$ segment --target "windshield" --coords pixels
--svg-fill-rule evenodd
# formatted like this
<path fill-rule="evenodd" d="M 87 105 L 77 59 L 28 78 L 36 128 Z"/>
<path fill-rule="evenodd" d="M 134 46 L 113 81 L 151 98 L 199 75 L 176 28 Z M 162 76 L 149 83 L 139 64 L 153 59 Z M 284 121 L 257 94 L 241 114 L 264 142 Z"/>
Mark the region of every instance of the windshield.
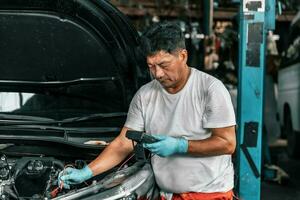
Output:
<path fill-rule="evenodd" d="M 0 111 L 3 112 L 12 112 L 21 108 L 29 98 L 30 98 L 35 94 L 29 93 L 24 93 L 6 92 L 1 92 L 0 95 Z"/>
<path fill-rule="evenodd" d="M 9 92 L 0 92 L 0 114 L 20 115 L 25 116 L 43 117 L 57 120 L 61 120 L 74 117 L 81 117 L 98 113 L 109 113 L 122 112 L 126 110 L 121 99 L 121 95 L 98 90 L 95 86 L 94 89 L 90 88 L 80 88 L 80 91 L 73 92 L 72 90 L 64 91 L 57 90 L 53 91 L 48 91 L 44 93 Z"/>

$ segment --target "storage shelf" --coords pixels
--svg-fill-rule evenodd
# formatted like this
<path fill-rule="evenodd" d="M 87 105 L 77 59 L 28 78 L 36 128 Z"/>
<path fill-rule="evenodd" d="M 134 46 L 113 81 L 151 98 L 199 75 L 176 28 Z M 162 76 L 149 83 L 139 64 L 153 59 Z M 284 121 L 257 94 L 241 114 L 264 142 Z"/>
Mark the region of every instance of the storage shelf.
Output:
<path fill-rule="evenodd" d="M 167 17 L 174 18 L 180 16 L 193 18 L 197 19 L 201 19 L 203 15 L 200 5 L 194 4 L 190 4 L 188 8 L 184 8 L 183 6 L 177 5 L 164 5 L 162 8 L 158 8 L 157 4 L 152 1 L 141 0 L 137 2 L 138 1 L 127 1 L 132 3 L 127 4 L 123 4 L 116 0 L 110 0 L 114 5 L 126 15 L 130 17 L 142 17 L 148 15 L 152 16 Z M 238 14 L 239 8 L 235 7 L 236 8 L 221 8 L 215 9 L 213 15 L 214 15 L 214 19 L 219 20 L 231 20 L 234 16 Z M 275 18 L 279 22 L 289 22 L 293 19 L 296 14 L 296 11 L 286 11 L 281 14 Z"/>

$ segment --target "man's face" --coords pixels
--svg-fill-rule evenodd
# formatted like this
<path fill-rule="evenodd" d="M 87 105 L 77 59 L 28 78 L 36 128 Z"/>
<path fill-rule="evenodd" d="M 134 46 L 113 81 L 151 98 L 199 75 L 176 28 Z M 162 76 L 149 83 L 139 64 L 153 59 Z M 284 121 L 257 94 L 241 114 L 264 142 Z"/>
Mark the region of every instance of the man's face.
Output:
<path fill-rule="evenodd" d="M 187 74 L 183 71 L 187 69 L 186 64 L 187 58 L 187 54 L 186 50 L 179 50 L 175 53 L 169 53 L 164 51 L 160 51 L 153 55 L 149 56 L 147 56 L 147 63 L 151 73 L 160 83 L 165 89 L 175 89 L 181 85 L 186 80 L 183 80 L 185 74 Z"/>

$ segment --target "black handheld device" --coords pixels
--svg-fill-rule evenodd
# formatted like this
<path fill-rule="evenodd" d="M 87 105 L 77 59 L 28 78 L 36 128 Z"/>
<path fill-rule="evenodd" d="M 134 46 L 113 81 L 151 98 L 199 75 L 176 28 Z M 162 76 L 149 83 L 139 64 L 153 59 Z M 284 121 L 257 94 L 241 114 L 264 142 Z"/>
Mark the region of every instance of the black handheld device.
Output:
<path fill-rule="evenodd" d="M 128 130 L 126 134 L 126 137 L 131 140 L 137 142 L 137 143 L 134 147 L 135 157 L 137 161 L 148 162 L 149 158 L 146 150 L 144 149 L 143 144 L 144 143 L 153 143 L 158 141 L 157 139 L 150 135 L 143 132 L 138 131 Z"/>
<path fill-rule="evenodd" d="M 127 138 L 135 141 L 139 143 L 154 143 L 159 141 L 159 140 L 150 135 L 145 133 L 145 132 L 136 131 L 128 130 L 126 134 L 126 136 Z"/>

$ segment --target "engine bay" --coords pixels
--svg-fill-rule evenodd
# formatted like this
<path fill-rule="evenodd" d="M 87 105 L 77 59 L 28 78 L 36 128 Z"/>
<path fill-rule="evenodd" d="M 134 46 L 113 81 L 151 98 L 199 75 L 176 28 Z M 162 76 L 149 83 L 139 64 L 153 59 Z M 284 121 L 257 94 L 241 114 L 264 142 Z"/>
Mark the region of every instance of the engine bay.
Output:
<path fill-rule="evenodd" d="M 9 159 L 3 154 L 0 159 L 0 193 L 1 199 L 43 199 L 47 198 L 50 199 L 56 197 L 58 192 L 57 185 L 57 180 L 58 174 L 65 168 L 64 162 L 51 157 L 23 157 L 19 159 Z M 76 161 L 76 167 L 80 167 L 83 161 Z"/>
<path fill-rule="evenodd" d="M 146 187 L 153 187 L 153 175 L 151 171 L 151 167 L 143 162 L 128 162 L 132 157 L 132 156 L 125 162 L 121 165 L 95 177 L 79 185 L 71 185 L 71 189 L 65 189 L 58 186 L 58 174 L 68 167 L 72 167 L 80 169 L 84 167 L 87 163 L 83 160 L 75 160 L 71 163 L 62 161 L 52 157 L 31 157 L 9 158 L 3 154 L 0 158 L 0 200 L 18 200 L 35 199 L 39 200 L 54 199 L 82 199 L 96 193 L 101 196 L 98 198 L 103 198 L 102 196 L 112 196 L 121 192 L 128 194 L 128 191 L 136 190 L 135 186 L 139 186 L 139 182 L 142 178 L 151 182 Z"/>
<path fill-rule="evenodd" d="M 52 157 L 25 157 L 14 159 L 7 158 L 6 154 L 0 157 L 0 200 L 13 199 L 52 199 L 56 197 L 64 195 L 72 191 L 92 184 L 92 182 L 95 182 L 97 178 L 100 179 L 100 177 L 96 177 L 93 179 L 82 184 L 74 186 L 69 190 L 58 187 L 58 177 L 59 173 L 67 167 L 74 167 L 79 169 L 83 167 L 86 163 L 82 160 L 75 160 L 73 164 L 67 163 Z"/>
<path fill-rule="evenodd" d="M 134 147 L 135 151 L 122 162 L 118 165 L 109 170 L 94 177 L 80 184 L 72 185 L 67 190 L 63 185 L 58 183 L 59 174 L 63 173 L 69 167 L 81 169 L 97 157 L 104 147 L 100 145 L 85 144 L 85 145 L 55 143 L 39 140 L 40 142 L 23 140 L 3 140 L 4 144 L 0 144 L 0 200 L 24 200 L 31 199 L 44 200 L 51 199 L 55 200 L 94 199 L 118 199 L 132 195 L 132 197 L 139 197 L 157 195 L 155 184 L 154 175 L 149 162 L 150 154 L 146 155 L 142 146 L 138 149 L 138 144 Z"/>

